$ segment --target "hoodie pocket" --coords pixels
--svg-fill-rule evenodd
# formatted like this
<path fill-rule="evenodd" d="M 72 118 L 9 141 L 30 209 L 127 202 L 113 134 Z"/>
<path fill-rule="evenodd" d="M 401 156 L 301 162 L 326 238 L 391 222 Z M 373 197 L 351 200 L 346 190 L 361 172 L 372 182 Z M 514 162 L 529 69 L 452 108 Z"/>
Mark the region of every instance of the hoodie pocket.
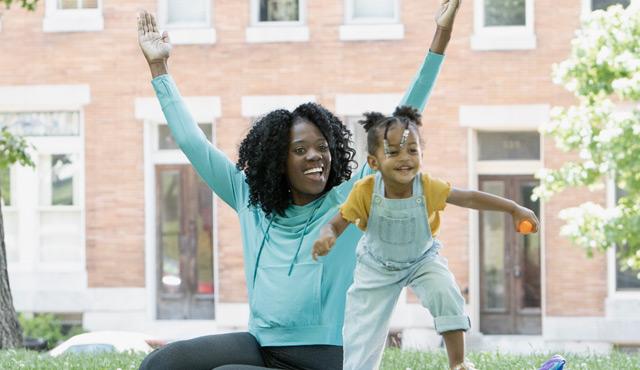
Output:
<path fill-rule="evenodd" d="M 290 275 L 288 276 L 290 265 L 283 265 L 259 267 L 257 273 L 251 301 L 251 311 L 254 324 L 259 327 L 269 328 L 274 327 L 299 327 L 320 325 L 321 317 L 321 285 L 323 264 L 315 262 L 311 263 L 303 263 L 295 265 Z"/>

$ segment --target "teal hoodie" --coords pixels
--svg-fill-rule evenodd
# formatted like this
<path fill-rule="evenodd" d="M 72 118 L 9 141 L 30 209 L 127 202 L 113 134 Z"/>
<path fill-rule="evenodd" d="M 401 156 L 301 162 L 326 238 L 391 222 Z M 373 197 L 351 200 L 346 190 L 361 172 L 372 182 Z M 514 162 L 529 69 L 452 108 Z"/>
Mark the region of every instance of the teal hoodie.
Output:
<path fill-rule="evenodd" d="M 197 172 L 219 198 L 237 211 L 240 220 L 245 276 L 247 284 L 250 310 L 249 330 L 262 346 L 315 345 L 342 345 L 342 337 L 346 292 L 352 281 L 355 264 L 355 247 L 362 234 L 355 226 L 349 226 L 337 241 L 331 253 L 316 262 L 311 259 L 312 245 L 321 229 L 338 211 L 338 206 L 344 202 L 356 181 L 372 172 L 367 165 L 355 173 L 351 179 L 335 187 L 318 199 L 303 206 L 292 205 L 280 216 L 267 217 L 260 207 L 249 206 L 249 190 L 244 173 L 236 168 L 226 155 L 208 141 L 187 109 L 171 76 L 163 75 L 153 79 L 152 83 L 174 138 Z M 442 64 L 443 56 L 429 52 L 401 103 L 415 107 L 422 111 Z"/>

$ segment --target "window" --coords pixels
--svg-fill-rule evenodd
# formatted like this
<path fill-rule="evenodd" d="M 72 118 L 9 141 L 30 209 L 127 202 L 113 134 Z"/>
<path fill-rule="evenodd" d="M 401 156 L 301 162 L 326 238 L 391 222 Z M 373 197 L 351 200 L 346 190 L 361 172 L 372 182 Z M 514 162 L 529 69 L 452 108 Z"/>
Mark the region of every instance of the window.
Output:
<path fill-rule="evenodd" d="M 102 0 L 45 0 L 45 17 L 43 21 L 43 30 L 46 32 L 69 32 L 100 31 L 104 29 L 104 21 L 102 13 Z"/>
<path fill-rule="evenodd" d="M 500 50 L 533 49 L 537 45 L 533 27 L 534 13 L 534 5 L 533 0 L 479 0 L 474 2 L 474 34 L 471 40 L 472 50 Z"/>
<path fill-rule="evenodd" d="M 98 0 L 58 0 L 58 9 L 98 9 Z"/>
<path fill-rule="evenodd" d="M 157 150 L 177 150 L 179 149 L 170 131 L 169 126 L 165 124 L 157 125 L 158 129 L 158 135 Z M 200 129 L 203 131 L 208 140 L 212 140 L 212 124 L 208 123 L 199 124 Z"/>
<path fill-rule="evenodd" d="M 258 22 L 296 22 L 300 21 L 300 8 L 299 0 L 259 0 L 259 9 Z"/>
<path fill-rule="evenodd" d="M 251 5 L 251 12 L 252 26 L 246 29 L 246 41 L 251 43 L 270 42 L 300 42 L 309 40 L 309 31 L 305 24 L 305 12 L 306 0 L 252 0 Z"/>
<path fill-rule="evenodd" d="M 536 132 L 504 132 L 478 131 L 478 149 L 479 147 L 478 159 L 482 161 L 485 160 L 540 160 L 540 135 Z"/>
<path fill-rule="evenodd" d="M 211 26 L 212 12 L 210 0 L 160 0 L 158 7 L 158 19 L 161 28 L 169 30 L 172 43 L 177 44 L 213 44 L 216 40 L 216 34 L 215 29 Z"/>
<path fill-rule="evenodd" d="M 624 7 L 626 7 L 630 4 L 630 0 L 589 0 L 592 12 L 594 10 L 606 10 L 609 6 L 613 5 L 620 4 Z"/>
<path fill-rule="evenodd" d="M 484 27 L 501 26 L 526 26 L 526 15 L 525 0 L 484 0 Z"/>
<path fill-rule="evenodd" d="M 399 0 L 345 0 L 345 24 L 340 27 L 340 40 L 385 40 L 402 39 L 404 36 L 404 26 L 400 23 L 399 14 L 400 10 L 399 5 Z"/>
<path fill-rule="evenodd" d="M 624 267 L 624 262 L 620 257 L 616 256 L 616 290 L 621 291 L 640 290 L 640 279 L 638 278 L 638 274 L 640 271 L 634 270 Z M 616 199 L 616 204 L 618 200 L 626 195 L 625 191 L 617 187 L 615 199 Z M 616 255 L 618 251 L 616 249 Z"/>
<path fill-rule="evenodd" d="M 11 197 L 11 173 L 10 168 L 2 168 L 0 171 L 0 200 L 2 207 L 12 206 Z"/>
<path fill-rule="evenodd" d="M 7 233 L 12 242 L 8 248 L 11 262 L 30 262 L 21 260 L 23 251 L 31 250 L 24 255 L 34 256 L 35 262 L 47 265 L 81 265 L 84 248 L 83 203 L 83 191 L 84 187 L 81 127 L 80 111 L 62 111 L 60 112 L 36 112 L 0 113 L 0 127 L 8 127 L 11 132 L 25 137 L 36 149 L 31 155 L 36 166 L 33 170 L 14 165 L 8 185 L 3 175 L 1 182 L 3 194 L 7 188 L 11 198 L 11 212 L 6 215 L 9 226 Z M 20 188 L 11 188 L 17 184 L 22 184 Z"/>
<path fill-rule="evenodd" d="M 398 0 L 347 0 L 347 17 L 350 22 L 364 21 L 374 23 L 379 23 L 383 21 L 397 21 L 399 8 Z"/>

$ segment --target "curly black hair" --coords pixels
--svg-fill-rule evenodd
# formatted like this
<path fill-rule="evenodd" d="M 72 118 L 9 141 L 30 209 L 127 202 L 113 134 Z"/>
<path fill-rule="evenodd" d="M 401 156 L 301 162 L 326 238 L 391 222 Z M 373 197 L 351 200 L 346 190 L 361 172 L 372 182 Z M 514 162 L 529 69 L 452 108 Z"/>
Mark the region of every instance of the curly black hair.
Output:
<path fill-rule="evenodd" d="M 327 140 L 331 156 L 331 166 L 328 180 L 324 192 L 349 179 L 355 164 L 354 157 L 356 152 L 351 146 L 351 133 L 338 118 L 320 104 L 312 103 L 306 103 L 299 106 L 292 112 L 282 109 L 272 111 L 255 122 L 247 135 L 240 144 L 237 168 L 245 172 L 250 193 L 249 204 L 253 206 L 259 206 L 268 215 L 274 213 L 282 215 L 287 207 L 292 203 L 292 196 L 286 171 L 290 132 L 292 126 L 300 119 L 315 124 Z"/>
<path fill-rule="evenodd" d="M 364 119 L 359 121 L 367 133 L 367 149 L 369 154 L 374 155 L 380 144 L 383 131 L 397 124 L 405 124 L 407 128 L 412 124 L 418 133 L 417 127 L 422 125 L 421 118 L 421 114 L 414 108 L 410 106 L 401 106 L 396 108 L 391 117 L 378 112 L 368 112 L 364 114 Z"/>

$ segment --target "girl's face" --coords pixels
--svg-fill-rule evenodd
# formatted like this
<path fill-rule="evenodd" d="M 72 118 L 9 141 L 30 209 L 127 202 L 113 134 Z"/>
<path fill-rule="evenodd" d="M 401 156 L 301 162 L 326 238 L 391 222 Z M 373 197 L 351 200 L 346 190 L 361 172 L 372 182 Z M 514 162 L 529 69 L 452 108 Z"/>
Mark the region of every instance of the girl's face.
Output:
<path fill-rule="evenodd" d="M 297 205 L 304 205 L 318 198 L 323 192 L 328 181 L 331 167 L 331 155 L 328 143 L 326 139 L 317 126 L 303 119 L 300 119 L 295 121 L 290 130 L 290 138 L 287 159 L 287 175 L 291 188 L 293 203 Z"/>
<path fill-rule="evenodd" d="M 380 171 L 386 185 L 400 187 L 406 186 L 411 184 L 414 178 L 421 168 L 422 162 L 422 155 L 418 131 L 413 125 L 409 125 L 409 135 L 405 144 L 401 149 L 400 144 L 404 130 L 404 125 L 394 124 L 388 131 L 387 136 L 390 152 L 388 156 L 384 154 L 383 134 L 380 134 L 378 146 L 375 155 L 368 155 L 368 163 L 372 169 Z"/>

